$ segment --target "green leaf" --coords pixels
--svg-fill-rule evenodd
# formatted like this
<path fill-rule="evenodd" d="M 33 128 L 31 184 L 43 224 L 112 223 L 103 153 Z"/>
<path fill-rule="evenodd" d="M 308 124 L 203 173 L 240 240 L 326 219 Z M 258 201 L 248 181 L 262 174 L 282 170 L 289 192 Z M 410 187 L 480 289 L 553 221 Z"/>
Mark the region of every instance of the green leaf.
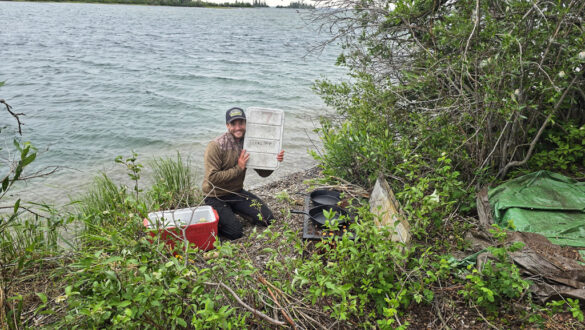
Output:
<path fill-rule="evenodd" d="M 109 264 L 120 261 L 125 260 L 122 257 L 118 256 L 114 256 L 105 260 L 102 264 Z"/>
<path fill-rule="evenodd" d="M 46 304 L 48 300 L 46 294 L 42 293 L 36 293 L 36 294 L 41 300 L 43 304 Z"/>
<path fill-rule="evenodd" d="M 23 168 L 22 168 L 21 164 L 18 164 L 15 170 L 14 175 L 12 180 L 15 181 L 19 178 L 21 173 L 22 173 Z"/>
<path fill-rule="evenodd" d="M 111 271 L 105 271 L 105 275 L 109 278 L 115 281 L 117 280 L 117 277 L 115 272 L 110 270 Z"/>
<path fill-rule="evenodd" d="M 6 176 L 2 182 L 2 191 L 6 191 L 8 187 L 10 181 L 9 180 L 9 176 Z"/>
<path fill-rule="evenodd" d="M 131 301 L 126 300 L 121 302 L 118 304 L 119 305 L 117 306 L 122 308 L 130 305 L 131 303 Z"/>
<path fill-rule="evenodd" d="M 187 326 L 187 324 L 184 319 L 180 318 L 176 318 L 176 321 L 179 326 L 186 328 Z"/>
<path fill-rule="evenodd" d="M 22 165 L 23 167 L 28 165 L 34 161 L 36 157 L 36 153 L 34 153 L 29 156 L 24 158 L 23 162 L 22 160 Z"/>
<path fill-rule="evenodd" d="M 18 213 L 17 212 L 19 208 L 20 202 L 21 200 L 19 199 L 15 202 L 14 207 L 14 213 Z"/>

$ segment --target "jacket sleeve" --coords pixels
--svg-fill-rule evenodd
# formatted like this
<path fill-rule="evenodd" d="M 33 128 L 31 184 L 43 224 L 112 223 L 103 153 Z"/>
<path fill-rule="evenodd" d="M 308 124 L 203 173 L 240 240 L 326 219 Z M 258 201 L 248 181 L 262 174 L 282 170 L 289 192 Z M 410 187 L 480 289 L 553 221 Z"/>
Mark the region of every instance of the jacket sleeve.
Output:
<path fill-rule="evenodd" d="M 222 187 L 226 184 L 240 176 L 244 170 L 239 167 L 236 162 L 235 166 L 222 170 L 222 164 L 221 151 L 219 145 L 212 140 L 207 147 L 204 156 L 205 170 L 206 174 L 205 176 L 209 182 L 211 184 L 218 187 Z"/>

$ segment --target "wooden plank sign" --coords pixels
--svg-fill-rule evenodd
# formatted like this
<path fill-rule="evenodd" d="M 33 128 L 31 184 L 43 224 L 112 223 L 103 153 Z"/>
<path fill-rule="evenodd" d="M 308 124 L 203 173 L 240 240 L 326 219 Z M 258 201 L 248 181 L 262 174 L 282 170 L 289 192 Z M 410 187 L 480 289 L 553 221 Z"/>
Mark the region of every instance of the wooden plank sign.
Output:
<path fill-rule="evenodd" d="M 409 223 L 400 208 L 398 202 L 384 177 L 380 176 L 377 180 L 371 195 L 369 202 L 370 206 L 370 211 L 378 217 L 375 220 L 377 226 L 386 226 L 395 229 L 390 238 L 393 241 L 408 244 L 410 240 L 411 236 Z"/>

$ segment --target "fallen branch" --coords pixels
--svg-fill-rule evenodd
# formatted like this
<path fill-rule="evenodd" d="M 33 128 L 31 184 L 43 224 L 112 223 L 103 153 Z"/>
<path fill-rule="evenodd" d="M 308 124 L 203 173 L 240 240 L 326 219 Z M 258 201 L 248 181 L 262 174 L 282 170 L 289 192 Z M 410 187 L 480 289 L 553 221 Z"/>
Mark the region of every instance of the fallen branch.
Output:
<path fill-rule="evenodd" d="M 276 320 L 257 310 L 248 305 L 244 302 L 241 299 L 233 290 L 223 283 L 204 282 L 204 284 L 211 286 L 220 286 L 229 292 L 236 300 L 240 305 L 249 311 L 254 315 L 259 317 L 272 324 L 282 326 L 287 323 L 280 321 Z"/>

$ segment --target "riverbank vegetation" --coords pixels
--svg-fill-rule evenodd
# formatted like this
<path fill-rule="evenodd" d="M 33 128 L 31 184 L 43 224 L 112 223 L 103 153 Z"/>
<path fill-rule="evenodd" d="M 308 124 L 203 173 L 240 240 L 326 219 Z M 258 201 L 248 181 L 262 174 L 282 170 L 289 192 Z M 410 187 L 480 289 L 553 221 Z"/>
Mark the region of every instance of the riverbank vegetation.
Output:
<path fill-rule="evenodd" d="M 523 277 L 508 255 L 519 246 L 505 244 L 506 228 L 492 228 L 492 259 L 481 269 L 461 265 L 456 258 L 467 253 L 469 245 L 464 234 L 478 227 L 474 198 L 479 189 L 536 169 L 549 169 L 582 179 L 585 175 L 585 100 L 583 71 L 585 62 L 583 23 L 585 4 L 578 0 L 544 1 L 348 1 L 321 1 L 319 5 L 339 8 L 319 18 L 344 44 L 344 52 L 337 61 L 351 70 L 352 82 L 320 81 L 314 88 L 337 113 L 322 119 L 321 134 L 324 150 L 312 153 L 319 162 L 320 173 L 310 172 L 303 185 L 298 176 L 280 185 L 262 188 L 271 207 L 278 212 L 278 223 L 265 229 L 253 227 L 242 240 L 220 243 L 208 254 L 180 244 L 172 251 L 156 237 L 148 237 L 141 220 L 149 212 L 159 209 L 199 205 L 202 196 L 193 183 L 188 163 L 179 156 L 150 163 L 156 178 L 153 187 L 142 187 L 142 163 L 136 154 L 115 159 L 128 171 L 128 183 L 113 182 L 106 174 L 98 175 L 93 188 L 76 202 L 76 210 L 66 214 L 45 205 L 33 214 L 15 203 L 0 224 L 1 247 L 0 318 L 2 327 L 215 328 L 271 327 L 338 328 L 514 328 L 518 327 L 583 328 L 583 302 L 566 297 L 540 305 L 531 299 L 530 280 Z M 377 227 L 362 194 L 355 194 L 353 211 L 359 216 L 350 227 L 355 239 L 335 236 L 313 243 L 301 239 L 300 217 L 293 217 L 289 211 L 300 206 L 293 194 L 319 184 L 368 191 L 380 175 L 388 180 L 411 226 L 413 241 L 408 246 L 387 239 L 391 228 Z M 2 180 L 4 192 L 34 159 L 34 147 L 17 140 L 18 157 Z"/>

